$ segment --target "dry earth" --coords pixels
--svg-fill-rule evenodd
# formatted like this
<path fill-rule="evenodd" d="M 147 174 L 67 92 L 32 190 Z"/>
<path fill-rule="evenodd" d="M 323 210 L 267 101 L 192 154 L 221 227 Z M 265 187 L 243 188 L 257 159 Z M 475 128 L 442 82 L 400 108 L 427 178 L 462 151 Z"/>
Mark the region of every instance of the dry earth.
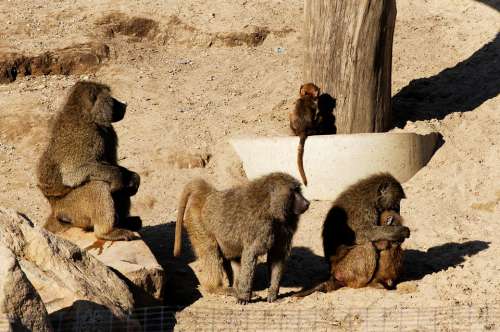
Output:
<path fill-rule="evenodd" d="M 167 271 L 166 304 L 187 307 L 177 314 L 177 330 L 208 329 L 246 330 L 266 329 L 412 330 L 500 330 L 500 96 L 500 0 L 399 0 L 394 46 L 393 71 L 393 91 L 398 130 L 413 132 L 440 131 L 445 141 L 427 166 L 403 186 L 408 196 L 401 208 L 413 236 L 403 245 L 407 251 L 406 272 L 396 291 L 342 289 L 330 294 L 314 294 L 300 301 L 286 297 L 272 305 L 259 301 L 240 308 L 231 297 L 203 296 L 196 290 L 196 262 L 188 253 L 180 261 L 171 257 L 177 198 L 184 184 L 195 176 L 204 176 L 222 189 L 245 180 L 236 157 L 227 143 L 228 137 L 259 135 L 288 135 L 287 113 L 301 83 L 303 2 L 298 0 L 209 0 L 91 0 L 87 1 L 1 0 L 0 14 L 3 24 L 0 33 L 0 96 L 0 206 L 18 209 L 39 222 L 48 214 L 48 205 L 35 186 L 35 164 L 47 140 L 48 122 L 60 106 L 69 88 L 78 79 L 95 79 L 111 85 L 116 96 L 129 104 L 127 117 L 115 126 L 119 135 L 121 163 L 142 174 L 142 186 L 133 201 L 133 213 L 141 216 L 146 226 L 141 233 Z M 303 216 L 283 282 L 282 295 L 325 278 L 327 272 L 321 256 L 320 227 L 331 202 L 317 202 Z M 184 151 L 212 155 L 206 168 L 180 169 L 169 163 L 171 154 Z M 264 266 L 259 267 L 256 285 L 260 296 L 266 295 Z M 90 43 L 104 43 L 110 50 L 89 47 Z"/>

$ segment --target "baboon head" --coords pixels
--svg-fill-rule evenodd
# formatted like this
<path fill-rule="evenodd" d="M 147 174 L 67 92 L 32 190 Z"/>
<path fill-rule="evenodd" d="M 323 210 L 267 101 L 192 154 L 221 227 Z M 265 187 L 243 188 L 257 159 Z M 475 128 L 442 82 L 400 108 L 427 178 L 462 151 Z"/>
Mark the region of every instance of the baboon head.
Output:
<path fill-rule="evenodd" d="M 320 93 L 320 88 L 313 83 L 306 83 L 301 86 L 299 91 L 300 97 L 309 96 L 316 99 L 319 97 Z"/>
<path fill-rule="evenodd" d="M 403 188 L 397 180 L 388 174 L 384 179 L 378 186 L 377 191 L 377 197 L 376 202 L 377 206 L 377 210 L 381 212 L 385 210 L 393 210 L 399 213 L 400 211 L 400 203 L 401 199 L 406 198 Z"/>
<path fill-rule="evenodd" d="M 94 82 L 86 81 L 80 81 L 75 84 L 68 99 L 68 104 L 72 104 L 80 107 L 85 115 L 88 115 L 88 119 L 91 121 L 104 126 L 110 126 L 112 122 L 120 121 L 124 117 L 127 105 L 112 97 L 110 88 L 106 85 Z"/>
<path fill-rule="evenodd" d="M 289 218 L 295 216 L 299 216 L 307 210 L 310 204 L 310 202 L 302 195 L 300 183 L 296 179 L 289 175 L 284 173 L 272 173 L 266 177 L 269 185 L 270 205 L 270 213 L 273 218 L 281 221 L 285 221 Z"/>

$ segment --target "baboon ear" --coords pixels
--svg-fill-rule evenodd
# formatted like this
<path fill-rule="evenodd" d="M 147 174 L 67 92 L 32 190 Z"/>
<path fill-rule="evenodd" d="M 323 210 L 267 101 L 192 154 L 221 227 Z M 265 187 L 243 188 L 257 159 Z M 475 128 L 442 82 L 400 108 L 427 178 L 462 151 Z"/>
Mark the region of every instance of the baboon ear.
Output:
<path fill-rule="evenodd" d="M 272 218 L 283 221 L 287 218 L 287 212 L 289 208 L 290 202 L 290 191 L 287 187 L 279 186 L 275 186 L 270 192 L 270 203 L 269 212 Z"/>

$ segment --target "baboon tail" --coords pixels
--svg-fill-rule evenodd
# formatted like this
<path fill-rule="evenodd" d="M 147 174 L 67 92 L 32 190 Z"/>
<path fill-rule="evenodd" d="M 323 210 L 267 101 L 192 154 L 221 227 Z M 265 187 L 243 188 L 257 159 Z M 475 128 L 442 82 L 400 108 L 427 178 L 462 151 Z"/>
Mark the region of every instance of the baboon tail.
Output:
<path fill-rule="evenodd" d="M 182 238 L 182 228 L 186 206 L 192 191 L 190 184 L 185 186 L 183 191 L 179 202 L 176 223 L 175 231 L 174 250 L 173 255 L 176 257 L 180 256 L 181 252 Z"/>
<path fill-rule="evenodd" d="M 293 297 L 304 297 L 309 295 L 315 292 L 321 292 L 325 293 L 333 291 L 342 287 L 343 285 L 342 283 L 336 280 L 332 277 L 329 280 L 325 281 L 310 289 L 304 290 L 294 294 Z"/>
<path fill-rule="evenodd" d="M 298 169 L 301 176 L 303 182 L 306 187 L 307 185 L 307 179 L 304 171 L 303 162 L 304 146 L 307 136 L 301 136 L 300 139 L 298 147 L 297 160 Z"/>
<path fill-rule="evenodd" d="M 294 294 L 293 297 L 304 297 L 309 295 L 313 293 L 318 291 L 321 292 L 326 292 L 327 290 L 327 285 L 328 281 L 325 281 L 316 286 L 312 288 L 300 291 Z"/>

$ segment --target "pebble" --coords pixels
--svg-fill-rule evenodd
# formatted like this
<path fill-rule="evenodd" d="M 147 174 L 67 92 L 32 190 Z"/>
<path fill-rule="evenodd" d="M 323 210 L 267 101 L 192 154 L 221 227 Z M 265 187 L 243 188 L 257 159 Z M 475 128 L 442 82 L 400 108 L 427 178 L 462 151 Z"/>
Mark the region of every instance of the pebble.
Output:
<path fill-rule="evenodd" d="M 185 65 L 187 64 L 192 65 L 193 63 L 193 61 L 189 59 L 180 59 L 176 61 L 177 64 L 181 64 Z"/>

